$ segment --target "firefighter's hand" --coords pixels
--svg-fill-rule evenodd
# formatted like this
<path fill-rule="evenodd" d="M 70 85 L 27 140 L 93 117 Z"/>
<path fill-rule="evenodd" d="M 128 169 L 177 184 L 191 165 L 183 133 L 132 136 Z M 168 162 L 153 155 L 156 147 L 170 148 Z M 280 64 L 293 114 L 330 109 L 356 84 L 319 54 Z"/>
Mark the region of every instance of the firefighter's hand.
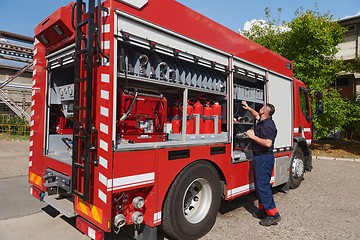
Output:
<path fill-rule="evenodd" d="M 245 132 L 246 137 L 247 136 L 251 139 L 253 139 L 255 135 L 254 131 L 255 130 L 251 129 Z"/>
<path fill-rule="evenodd" d="M 248 110 L 250 108 L 245 100 L 242 100 L 242 104 L 244 109 Z"/>

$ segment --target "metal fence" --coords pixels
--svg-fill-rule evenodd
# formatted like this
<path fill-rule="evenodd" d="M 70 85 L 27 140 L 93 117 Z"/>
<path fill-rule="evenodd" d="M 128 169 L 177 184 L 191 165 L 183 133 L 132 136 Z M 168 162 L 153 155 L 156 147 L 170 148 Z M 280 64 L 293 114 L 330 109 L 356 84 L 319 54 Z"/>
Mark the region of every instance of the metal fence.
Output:
<path fill-rule="evenodd" d="M 10 114 L 0 114 L 0 133 L 4 133 L 10 135 L 20 135 L 22 136 L 29 135 L 30 131 L 30 127 L 27 123 L 26 120 Z"/>

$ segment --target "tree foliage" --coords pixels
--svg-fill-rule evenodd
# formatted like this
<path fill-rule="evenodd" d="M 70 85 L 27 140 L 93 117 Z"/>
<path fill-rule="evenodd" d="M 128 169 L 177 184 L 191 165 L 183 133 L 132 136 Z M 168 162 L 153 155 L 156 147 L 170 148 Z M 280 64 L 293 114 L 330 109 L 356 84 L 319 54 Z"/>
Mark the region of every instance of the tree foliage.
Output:
<path fill-rule="evenodd" d="M 320 137 L 327 136 L 335 127 L 341 129 L 350 124 L 357 124 L 360 120 L 360 109 L 359 105 L 342 98 L 338 92 L 330 87 L 340 73 L 346 71 L 356 71 L 356 67 L 345 64 L 341 59 L 336 59 L 335 55 L 338 51 L 337 45 L 343 41 L 346 29 L 340 26 L 337 22 L 332 19 L 332 15 L 328 13 L 323 14 L 317 11 L 317 5 L 314 10 L 306 10 L 298 9 L 293 20 L 289 22 L 271 19 L 269 7 L 265 9 L 266 21 L 260 21 L 253 25 L 250 30 L 241 32 L 243 35 L 292 61 L 294 70 L 294 76 L 306 83 L 309 88 L 323 91 L 324 114 L 314 119 L 316 131 L 316 137 Z M 315 102 L 311 103 L 315 108 Z M 282 12 L 278 10 L 279 15 Z"/>

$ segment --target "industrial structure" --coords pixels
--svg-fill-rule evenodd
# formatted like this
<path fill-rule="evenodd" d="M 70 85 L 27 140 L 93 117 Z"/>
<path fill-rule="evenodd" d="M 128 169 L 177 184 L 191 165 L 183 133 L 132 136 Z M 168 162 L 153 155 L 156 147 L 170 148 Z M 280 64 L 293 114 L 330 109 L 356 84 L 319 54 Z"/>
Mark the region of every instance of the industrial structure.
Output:
<path fill-rule="evenodd" d="M 30 117 L 32 73 L 33 57 L 33 38 L 28 37 L 4 31 L 0 31 L 0 114 L 15 115 L 25 119 L 29 124 Z"/>

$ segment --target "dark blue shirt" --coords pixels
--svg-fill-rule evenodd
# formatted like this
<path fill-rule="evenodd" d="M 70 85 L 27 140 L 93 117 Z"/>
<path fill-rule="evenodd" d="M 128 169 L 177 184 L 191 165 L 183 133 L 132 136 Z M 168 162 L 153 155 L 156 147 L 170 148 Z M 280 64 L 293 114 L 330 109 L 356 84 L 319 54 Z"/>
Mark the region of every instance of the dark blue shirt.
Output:
<path fill-rule="evenodd" d="M 274 148 L 274 142 L 277 135 L 277 129 L 275 124 L 271 117 L 270 117 L 266 119 L 257 123 L 254 130 L 256 136 L 262 139 L 268 139 L 272 140 L 272 145 L 270 148 L 264 147 L 258 144 L 254 141 L 253 140 L 252 145 L 253 155 L 261 155 L 265 154 L 272 153 Z"/>

